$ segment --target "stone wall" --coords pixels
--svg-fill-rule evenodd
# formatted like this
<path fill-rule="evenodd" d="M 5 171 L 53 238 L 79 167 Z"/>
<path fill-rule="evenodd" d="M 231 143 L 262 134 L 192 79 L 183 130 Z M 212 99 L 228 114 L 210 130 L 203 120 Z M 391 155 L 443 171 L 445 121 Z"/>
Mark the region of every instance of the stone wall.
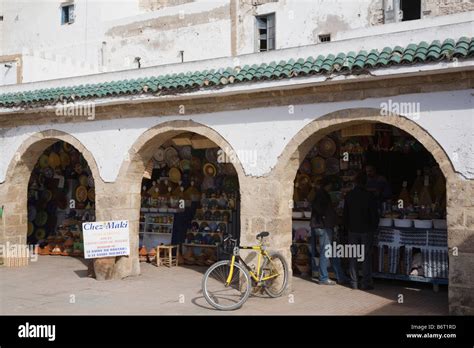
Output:
<path fill-rule="evenodd" d="M 430 16 L 430 17 L 446 15 L 457 13 L 470 11 L 474 11 L 474 3 L 470 0 L 422 0 L 422 16 Z"/>

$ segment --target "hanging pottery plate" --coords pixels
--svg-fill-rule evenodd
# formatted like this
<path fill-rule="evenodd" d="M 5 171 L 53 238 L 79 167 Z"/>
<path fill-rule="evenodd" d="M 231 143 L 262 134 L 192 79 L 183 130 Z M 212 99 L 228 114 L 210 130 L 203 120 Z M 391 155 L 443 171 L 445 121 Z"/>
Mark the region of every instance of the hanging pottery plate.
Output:
<path fill-rule="evenodd" d="M 63 169 L 67 167 L 70 163 L 70 159 L 69 155 L 65 152 L 60 152 L 60 158 L 61 166 Z"/>
<path fill-rule="evenodd" d="M 167 147 L 164 151 L 164 158 L 167 163 L 172 159 L 178 157 L 178 152 L 174 147 L 170 146 L 171 147 Z"/>
<path fill-rule="evenodd" d="M 205 211 L 203 216 L 204 220 L 211 220 L 212 218 L 212 212 L 209 210 L 207 210 Z"/>
<path fill-rule="evenodd" d="M 316 145 L 314 145 L 311 149 L 308 154 L 308 157 L 312 158 L 317 156 L 318 154 L 318 146 Z"/>
<path fill-rule="evenodd" d="M 94 179 L 92 175 L 88 176 L 88 181 L 87 183 L 89 187 L 95 187 Z"/>
<path fill-rule="evenodd" d="M 197 157 L 193 156 L 191 160 L 191 167 L 192 171 L 197 172 L 201 170 L 201 160 Z"/>
<path fill-rule="evenodd" d="M 48 163 L 50 167 L 55 168 L 59 167 L 61 164 L 60 156 L 56 153 L 55 152 L 51 152 L 48 158 Z"/>
<path fill-rule="evenodd" d="M 208 162 L 215 163 L 217 163 L 218 158 L 218 154 L 219 148 L 208 148 L 207 150 L 206 148 L 205 156 Z"/>
<path fill-rule="evenodd" d="M 80 163 L 76 163 L 74 166 L 74 170 L 77 174 L 81 174 L 83 171 L 82 165 Z"/>
<path fill-rule="evenodd" d="M 331 175 L 333 175 L 339 173 L 340 168 L 339 165 L 339 160 L 333 157 L 326 159 L 326 174 Z"/>
<path fill-rule="evenodd" d="M 30 222 L 35 220 L 37 213 L 36 207 L 32 205 L 28 206 L 28 212 L 27 217 L 28 215 L 28 221 L 30 221 Z"/>
<path fill-rule="evenodd" d="M 39 240 L 40 240 L 44 239 L 46 235 L 46 231 L 42 228 L 38 228 L 37 230 L 36 228 L 35 237 Z"/>
<path fill-rule="evenodd" d="M 218 226 L 216 222 L 211 222 L 209 225 L 210 230 L 213 232 L 215 232 L 217 230 Z"/>
<path fill-rule="evenodd" d="M 217 174 L 217 170 L 215 166 L 214 165 L 210 163 L 206 163 L 203 168 L 203 172 L 205 176 L 209 177 L 213 177 Z"/>
<path fill-rule="evenodd" d="M 222 217 L 222 215 L 220 211 L 215 211 L 212 216 L 212 220 L 219 221 L 221 221 Z"/>
<path fill-rule="evenodd" d="M 71 152 L 73 148 L 69 143 L 65 142 L 63 142 L 62 146 L 64 150 L 64 151 L 69 152 Z"/>
<path fill-rule="evenodd" d="M 79 181 L 80 185 L 84 186 L 88 186 L 88 177 L 86 175 L 82 175 L 79 177 Z"/>
<path fill-rule="evenodd" d="M 160 148 L 153 154 L 153 158 L 158 162 L 164 162 L 165 160 L 165 158 L 164 149 Z"/>
<path fill-rule="evenodd" d="M 318 157 L 313 158 L 312 163 L 312 168 L 313 174 L 319 175 L 324 173 L 326 169 L 326 165 L 325 160 L 321 157 L 318 156 Z"/>
<path fill-rule="evenodd" d="M 225 223 L 219 223 L 218 226 L 218 230 L 223 233 L 227 233 L 226 232 L 227 227 Z"/>
<path fill-rule="evenodd" d="M 181 173 L 179 169 L 177 168 L 171 168 L 169 171 L 169 177 L 170 181 L 174 182 L 175 183 L 179 183 L 181 180 Z"/>
<path fill-rule="evenodd" d="M 192 157 L 192 150 L 191 146 L 182 146 L 179 151 L 180 157 L 183 159 L 190 160 Z"/>
<path fill-rule="evenodd" d="M 34 224 L 32 222 L 28 222 L 27 236 L 29 237 L 33 234 L 34 230 Z"/>
<path fill-rule="evenodd" d="M 87 200 L 88 194 L 87 188 L 84 186 L 78 186 L 76 189 L 76 200 L 79 202 L 84 202 Z"/>
<path fill-rule="evenodd" d="M 47 167 L 43 169 L 43 173 L 45 177 L 49 179 L 53 177 L 54 175 L 54 171 L 51 167 Z"/>
<path fill-rule="evenodd" d="M 299 169 L 300 169 L 300 172 L 306 174 L 311 174 L 312 167 L 310 161 L 308 160 L 304 160 Z"/>
<path fill-rule="evenodd" d="M 95 190 L 94 188 L 90 188 L 88 191 L 88 197 L 89 201 L 94 202 L 95 200 Z"/>
<path fill-rule="evenodd" d="M 47 213 L 44 211 L 39 211 L 36 216 L 35 221 L 35 225 L 41 227 L 45 225 L 47 221 L 48 217 Z"/>
<path fill-rule="evenodd" d="M 202 231 L 207 227 L 208 227 L 208 223 L 206 222 L 202 222 L 199 227 L 199 230 Z"/>
<path fill-rule="evenodd" d="M 309 188 L 311 185 L 311 180 L 309 176 L 305 174 L 299 174 L 297 178 L 298 187 L 301 189 Z"/>
<path fill-rule="evenodd" d="M 325 137 L 319 141 L 318 146 L 318 150 L 320 155 L 326 158 L 328 158 L 334 155 L 336 151 L 336 143 L 332 139 L 328 137 Z"/>
<path fill-rule="evenodd" d="M 46 168 L 48 166 L 49 162 L 49 157 L 45 154 L 44 154 L 40 156 L 39 161 L 39 166 L 42 168 Z"/>
<path fill-rule="evenodd" d="M 41 198 L 43 201 L 48 202 L 53 198 L 53 194 L 52 191 L 48 190 L 44 190 L 43 192 L 42 190 Z"/>
<path fill-rule="evenodd" d="M 179 166 L 182 171 L 189 171 L 191 168 L 191 162 L 189 160 L 185 159 L 183 159 L 182 161 L 181 159 Z"/>

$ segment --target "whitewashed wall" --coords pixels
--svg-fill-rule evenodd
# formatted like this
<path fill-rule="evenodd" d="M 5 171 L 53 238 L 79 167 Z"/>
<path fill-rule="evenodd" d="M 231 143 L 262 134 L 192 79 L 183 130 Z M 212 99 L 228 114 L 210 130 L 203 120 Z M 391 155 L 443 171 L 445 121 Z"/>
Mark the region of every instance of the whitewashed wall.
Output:
<path fill-rule="evenodd" d="M 259 6 L 251 6 L 252 1 L 240 1 L 236 6 L 235 39 L 233 51 L 231 40 L 232 33 L 231 0 L 199 0 L 148 12 L 138 0 L 76 0 L 76 19 L 72 25 L 61 25 L 60 5 L 64 0 L 3 0 L 1 9 L 4 19 L 0 24 L 2 43 L 0 47 L 0 55 L 23 54 L 23 82 L 39 81 L 74 76 L 136 68 L 135 57 L 141 57 L 142 67 L 181 62 L 180 51 L 184 51 L 185 62 L 221 57 L 227 57 L 233 54 L 241 55 L 255 52 L 255 16 L 274 12 L 276 16 L 276 45 L 278 49 L 311 45 L 318 42 L 318 35 L 330 33 L 333 41 L 377 35 L 383 32 L 401 33 L 407 43 L 412 37 L 411 30 L 426 26 L 431 27 L 443 22 L 442 17 L 438 20 L 426 19 L 416 21 L 374 26 L 373 16 L 374 10 L 381 7 L 382 0 L 281 0 L 277 2 L 269 2 Z M 448 23 L 466 20 L 466 12 L 448 16 Z M 162 25 L 162 21 L 168 21 L 166 25 Z"/>
<path fill-rule="evenodd" d="M 98 165 L 101 177 L 106 181 L 113 182 L 116 178 L 125 155 L 140 135 L 150 128 L 164 122 L 177 119 L 190 119 L 208 126 L 225 138 L 236 151 L 257 150 L 257 160 L 242 163 L 247 175 L 261 176 L 271 171 L 285 147 L 295 134 L 311 121 L 334 111 L 352 108 L 380 108 L 381 103 L 387 102 L 388 98 L 378 98 L 356 101 L 302 105 L 295 106 L 294 114 L 289 114 L 288 107 L 277 107 L 184 116 L 138 118 L 88 122 L 72 124 L 39 125 L 0 130 L 0 147 L 2 151 L 0 166 L 0 183 L 5 180 L 6 170 L 16 151 L 27 138 L 37 132 L 49 129 L 55 129 L 72 134 L 92 153 Z M 451 160 L 457 172 L 466 178 L 474 179 L 474 119 L 472 113 L 473 94 L 471 90 L 405 95 L 391 98 L 392 102 L 410 102 L 419 103 L 421 114 L 408 116 L 430 134 L 439 143 Z"/>

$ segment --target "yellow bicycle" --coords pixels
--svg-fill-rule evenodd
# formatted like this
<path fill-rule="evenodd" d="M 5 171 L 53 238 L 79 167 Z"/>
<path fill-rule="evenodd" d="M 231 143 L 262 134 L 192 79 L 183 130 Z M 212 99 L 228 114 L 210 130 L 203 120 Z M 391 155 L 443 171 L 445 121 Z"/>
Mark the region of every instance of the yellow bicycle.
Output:
<path fill-rule="evenodd" d="M 283 256 L 279 253 L 267 251 L 263 239 L 269 236 L 269 232 L 261 232 L 256 237 L 259 242 L 258 245 L 245 247 L 237 245 L 237 240 L 229 237 L 224 239 L 224 245 L 227 245 L 227 250 L 232 252 L 232 256 L 230 260 L 226 260 L 215 263 L 206 271 L 202 283 L 203 294 L 207 302 L 216 309 L 223 310 L 234 310 L 240 308 L 246 301 L 250 295 L 253 287 L 262 287 L 267 294 L 272 297 L 277 297 L 281 296 L 287 287 L 288 279 L 288 266 Z M 256 269 L 253 269 L 245 263 L 239 254 L 239 250 L 253 250 L 257 252 L 257 260 Z"/>

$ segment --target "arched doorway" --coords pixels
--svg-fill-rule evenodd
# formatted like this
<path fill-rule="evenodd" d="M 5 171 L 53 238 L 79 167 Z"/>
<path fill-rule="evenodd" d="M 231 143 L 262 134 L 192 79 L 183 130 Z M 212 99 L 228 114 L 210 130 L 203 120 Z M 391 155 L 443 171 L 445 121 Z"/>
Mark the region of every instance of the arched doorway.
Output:
<path fill-rule="evenodd" d="M 82 256 L 83 247 L 82 240 L 82 221 L 95 221 L 95 186 L 98 175 L 97 167 L 92 156 L 78 140 L 66 133 L 54 130 L 49 130 L 35 134 L 22 143 L 8 169 L 6 180 L 8 184 L 8 190 L 4 204 L 5 210 L 5 225 L 11 241 L 20 244 L 38 245 L 40 252 L 45 255 Z"/>
<path fill-rule="evenodd" d="M 122 166 L 118 181 L 120 186 L 127 186 L 133 211 L 129 214 L 131 230 L 132 267 L 139 273 L 139 261 L 156 264 L 157 246 L 162 250 L 171 245 L 178 246 L 171 250 L 173 258 L 177 258 L 179 264 L 194 266 L 208 266 L 220 258 L 216 244 L 222 240 L 223 235 L 229 233 L 238 237 L 240 232 L 240 179 L 244 172 L 233 149 L 222 137 L 210 128 L 191 121 L 170 121 L 151 129 L 141 136 L 129 153 L 129 160 Z"/>
<path fill-rule="evenodd" d="M 309 235 L 298 229 L 304 227 L 309 231 L 309 203 L 301 203 L 308 199 L 298 197 L 311 190 L 313 166 L 321 171 L 320 176 L 325 176 L 324 166 L 328 166 L 333 173 L 327 176 L 337 177 L 341 172 L 340 164 L 347 166 L 355 172 L 364 168 L 368 164 L 374 164 L 382 174 L 392 173 L 389 183 L 392 187 L 393 194 L 391 197 L 394 204 L 398 204 L 404 181 L 407 181 L 406 195 L 404 210 L 392 205 L 393 215 L 388 217 L 389 211 L 384 211 L 381 229 L 385 230 L 392 229 L 401 231 L 404 250 L 395 250 L 396 243 L 380 243 L 380 248 L 375 251 L 374 273 L 381 277 L 388 278 L 447 284 L 449 279 L 448 262 L 448 231 L 450 211 L 449 201 L 446 197 L 446 187 L 455 176 L 451 163 L 445 153 L 432 137 L 414 122 L 407 118 L 399 116 L 380 116 L 380 111 L 372 109 L 338 111 L 311 122 L 292 139 L 280 158 L 285 167 L 281 163 L 274 172 L 285 182 L 291 183 L 291 190 L 287 193 L 289 201 L 294 201 L 294 208 L 288 217 L 299 226 L 293 226 L 293 264 L 295 268 L 295 274 L 306 273 L 308 280 L 311 276 L 310 253 L 304 254 L 302 249 L 310 247 L 297 245 L 310 243 Z M 366 160 L 364 147 L 350 136 L 362 132 L 360 136 L 368 137 L 373 135 L 364 132 L 381 133 L 385 130 L 392 135 L 395 130 L 395 141 L 386 138 L 380 143 L 397 149 L 398 156 L 406 159 L 400 169 L 391 167 L 401 162 L 387 154 L 394 149 L 384 149 L 379 153 L 380 158 L 371 157 Z M 430 195 L 436 205 L 435 213 L 413 209 L 413 183 L 421 181 L 421 190 L 423 190 L 426 165 L 433 169 L 432 175 L 428 181 Z M 428 274 L 414 275 L 411 262 L 403 258 L 411 252 L 420 252 L 422 260 L 436 260 L 430 265 L 420 266 L 418 270 Z M 405 231 L 422 231 L 426 234 L 426 244 L 419 249 L 414 248 L 407 239 L 410 234 Z M 327 154 L 316 160 L 318 147 L 321 142 L 323 147 L 333 148 L 334 154 Z M 418 164 L 410 163 L 407 158 L 414 151 L 422 158 Z M 340 156 L 345 152 L 350 152 L 348 163 L 341 162 Z M 403 262 L 390 266 L 389 259 L 402 258 Z M 337 210 L 338 198 L 334 192 L 330 194 Z M 443 230 L 438 236 L 426 230 Z M 300 270 L 295 264 L 299 250 L 299 255 Z M 417 178 L 417 170 L 421 170 L 421 178 Z M 404 219 L 409 220 L 410 226 L 406 225 L 409 221 L 399 221 Z M 419 203 L 421 194 L 417 192 Z M 437 238 L 440 244 L 432 241 Z M 382 260 L 381 270 L 379 260 Z"/>

